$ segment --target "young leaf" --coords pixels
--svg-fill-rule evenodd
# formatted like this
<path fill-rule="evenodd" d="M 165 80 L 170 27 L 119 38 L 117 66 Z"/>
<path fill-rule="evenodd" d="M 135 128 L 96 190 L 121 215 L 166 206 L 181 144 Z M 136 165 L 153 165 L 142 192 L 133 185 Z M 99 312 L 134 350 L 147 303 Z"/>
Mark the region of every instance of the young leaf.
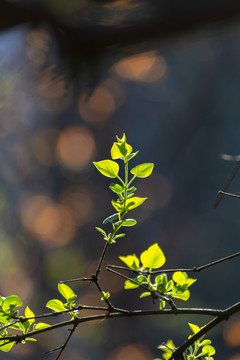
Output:
<path fill-rule="evenodd" d="M 102 160 L 104 161 L 94 162 L 93 163 L 100 173 L 107 177 L 114 178 L 118 176 L 119 169 L 119 165 L 115 162 L 111 160 Z"/>
<path fill-rule="evenodd" d="M 38 330 L 46 328 L 52 326 L 46 323 L 40 322 L 41 323 L 37 323 L 34 327 L 34 330 Z"/>
<path fill-rule="evenodd" d="M 138 222 L 134 219 L 124 219 L 126 220 L 122 220 L 115 223 L 115 225 L 117 225 L 121 224 L 121 226 L 133 226 Z"/>
<path fill-rule="evenodd" d="M 140 296 L 140 298 L 146 297 L 151 295 L 151 292 L 143 292 Z"/>
<path fill-rule="evenodd" d="M 190 323 L 188 323 L 189 326 L 193 333 L 194 334 L 195 334 L 200 331 L 200 329 L 197 325 Z"/>
<path fill-rule="evenodd" d="M 139 269 L 139 265 L 140 261 L 139 260 L 135 254 L 131 255 L 129 255 L 125 257 L 123 256 L 119 256 L 119 259 L 125 263 L 130 269 L 138 270 Z"/>
<path fill-rule="evenodd" d="M 125 282 L 124 289 L 128 290 L 129 289 L 134 289 L 139 287 L 139 285 L 135 283 L 131 282 L 133 281 L 127 280 Z"/>
<path fill-rule="evenodd" d="M 61 294 L 67 301 L 72 303 L 76 298 L 77 296 L 70 287 L 63 283 L 58 283 L 58 290 Z"/>
<path fill-rule="evenodd" d="M 115 235 L 113 239 L 116 240 L 114 239 L 120 238 L 125 236 L 125 234 L 124 233 L 120 233 L 120 234 Z"/>
<path fill-rule="evenodd" d="M 166 259 L 164 254 L 161 249 L 157 243 L 156 243 L 151 246 L 139 256 L 144 267 L 145 268 L 150 268 L 148 269 L 158 268 L 162 266 L 165 263 Z"/>
<path fill-rule="evenodd" d="M 130 171 L 135 177 L 144 178 L 150 176 L 153 170 L 154 164 L 152 163 L 145 163 L 137 166 L 130 170 L 132 171 Z"/>
<path fill-rule="evenodd" d="M 35 314 L 31 311 L 29 307 L 27 306 L 25 310 L 25 317 L 28 318 L 34 318 L 35 316 Z M 35 319 L 28 319 L 29 323 L 32 324 L 35 322 Z"/>
<path fill-rule="evenodd" d="M 10 351 L 14 344 L 14 341 L 10 342 L 7 342 L 10 340 L 5 340 L 7 341 L 0 341 L 0 350 L 6 352 Z M 6 345 L 3 345 L 4 344 Z"/>
<path fill-rule="evenodd" d="M 189 290 L 181 291 L 179 291 L 174 285 L 173 290 L 173 292 L 171 294 L 172 297 L 180 299 L 186 301 L 188 300 L 190 296 L 190 292 Z"/>
<path fill-rule="evenodd" d="M 48 302 L 45 306 L 57 312 L 61 312 L 67 310 L 64 306 L 62 302 L 63 301 L 61 301 L 57 299 L 53 299 L 49 301 Z"/>
<path fill-rule="evenodd" d="M 126 207 L 128 211 L 129 211 L 141 205 L 147 198 L 133 197 L 132 197 L 126 200 Z"/>
<path fill-rule="evenodd" d="M 103 222 L 103 224 L 110 223 L 112 223 L 113 222 L 119 218 L 119 214 L 117 213 L 114 214 L 106 218 Z"/>
<path fill-rule="evenodd" d="M 107 237 L 107 236 L 106 232 L 102 229 L 98 227 L 95 227 L 95 229 L 99 232 L 105 237 Z"/>
<path fill-rule="evenodd" d="M 105 301 L 106 300 L 110 297 L 110 293 L 108 292 L 106 292 L 102 291 L 101 294 L 102 294 L 101 301 Z"/>
<path fill-rule="evenodd" d="M 112 182 L 110 186 L 109 186 L 112 191 L 118 194 L 121 194 L 124 190 L 124 189 L 121 185 L 113 183 Z"/>
<path fill-rule="evenodd" d="M 10 309 L 11 311 L 14 307 L 18 306 L 22 306 L 23 305 L 21 300 L 18 296 L 14 295 L 9 295 L 11 296 L 6 297 L 2 304 L 2 310 L 5 311 Z"/>
<path fill-rule="evenodd" d="M 208 355 L 214 355 L 215 353 L 216 352 L 214 347 L 210 345 L 207 345 L 202 348 L 202 353 L 204 353 Z"/>
<path fill-rule="evenodd" d="M 111 202 L 113 207 L 114 207 L 117 212 L 118 210 L 118 213 L 120 213 L 124 211 L 124 205 L 121 203 L 117 202 L 113 200 Z"/>

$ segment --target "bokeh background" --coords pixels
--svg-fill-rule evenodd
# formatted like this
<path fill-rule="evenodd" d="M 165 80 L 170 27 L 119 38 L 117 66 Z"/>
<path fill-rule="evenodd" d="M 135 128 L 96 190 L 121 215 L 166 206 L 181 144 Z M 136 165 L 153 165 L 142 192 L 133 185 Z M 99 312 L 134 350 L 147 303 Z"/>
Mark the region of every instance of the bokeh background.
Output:
<path fill-rule="evenodd" d="M 113 211 L 109 186 L 111 181 L 98 173 L 91 162 L 110 158 L 110 148 L 116 136 L 125 133 L 134 150 L 140 150 L 139 155 L 132 160 L 132 167 L 142 162 L 154 162 L 155 166 L 153 176 L 137 181 L 138 196 L 148 196 L 148 200 L 131 214 L 139 221 L 137 227 L 127 229 L 127 235 L 111 248 L 104 263 L 119 264 L 118 255 L 138 254 L 157 241 L 167 257 L 166 266 L 171 268 L 198 266 L 238 251 L 240 228 L 239 217 L 240 201 L 225 197 L 215 211 L 212 206 L 218 191 L 232 168 L 232 164 L 218 159 L 221 153 L 236 155 L 240 150 L 239 136 L 240 132 L 240 25 L 236 20 L 198 25 L 169 34 L 164 22 L 174 23 L 172 12 L 165 8 L 161 15 L 164 30 L 147 32 L 158 15 L 154 12 L 154 1 L 126 0 L 100 1 L 52 1 L 4 1 L 6 12 L 1 18 L 10 19 L 8 5 L 13 5 L 12 12 L 18 14 L 18 5 L 25 6 L 26 19 L 1 27 L 0 39 L 0 293 L 4 296 L 16 294 L 36 313 L 46 313 L 45 303 L 50 299 L 58 297 L 57 281 L 91 275 L 95 268 L 104 243 L 95 229 Z M 162 355 L 156 346 L 171 337 L 178 346 L 190 333 L 187 320 L 202 326 L 209 318 L 191 316 L 155 317 L 111 320 L 79 326 L 61 359 L 66 360 L 149 360 Z M 193 285 L 188 306 L 212 308 L 225 308 L 240 300 L 238 260 L 238 258 L 196 275 L 198 282 Z M 240 360 L 240 315 L 236 315 L 223 325 L 213 330 L 209 335 L 217 349 L 216 359 Z M 55 354 L 43 356 L 43 352 L 62 344 L 68 332 L 64 329 L 37 337 L 39 342 L 15 346 L 9 354 L 0 353 L 1 360 L 55 359 Z M 124 282 L 103 270 L 101 274 L 101 286 L 109 292 L 114 305 L 131 309 L 158 308 L 147 299 L 139 299 L 139 291 L 122 292 Z M 89 305 L 102 305 L 94 285 L 77 283 L 72 286 L 77 293 L 79 303 Z M 240 173 L 231 186 L 231 192 L 240 193 Z M 141 35 L 142 22 L 146 30 L 146 38 Z M 181 18 L 182 13 L 173 8 L 173 13 Z M 213 1 L 201 5 L 207 9 L 212 5 Z M 178 301 L 178 305 L 185 307 L 185 302 Z"/>

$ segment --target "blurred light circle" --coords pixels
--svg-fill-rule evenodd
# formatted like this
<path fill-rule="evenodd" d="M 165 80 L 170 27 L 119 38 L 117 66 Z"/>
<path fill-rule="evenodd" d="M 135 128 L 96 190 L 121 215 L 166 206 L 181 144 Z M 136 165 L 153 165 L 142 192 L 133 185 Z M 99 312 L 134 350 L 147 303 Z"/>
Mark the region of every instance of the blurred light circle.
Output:
<path fill-rule="evenodd" d="M 95 141 L 92 132 L 86 128 L 78 125 L 69 127 L 61 132 L 58 139 L 56 147 L 57 154 L 60 164 L 64 167 L 72 171 L 80 171 L 88 165 L 92 158 L 94 154 L 95 150 Z"/>
<path fill-rule="evenodd" d="M 78 101 L 78 107 L 79 113 L 84 120 L 90 123 L 98 123 L 107 120 L 114 112 L 117 106 L 114 94 L 111 90 L 111 87 L 108 83 L 108 86 L 104 86 L 104 83 L 95 89 L 89 98 L 88 98 L 86 93 L 81 94 Z M 116 85 L 115 89 L 116 91 Z"/>
<path fill-rule="evenodd" d="M 232 347 L 236 347 L 240 345 L 240 318 L 238 315 L 237 317 L 230 319 L 226 325 L 225 326 L 223 331 L 223 335 L 224 339 L 228 345 Z"/>
<path fill-rule="evenodd" d="M 34 234 L 39 241 L 45 243 L 50 246 L 57 247 L 65 245 L 71 241 L 75 234 L 75 227 L 74 217 L 71 210 L 64 205 L 55 203 L 48 197 L 43 195 L 33 195 L 22 201 L 20 213 L 23 224 L 27 229 L 29 231 Z"/>
<path fill-rule="evenodd" d="M 167 68 L 166 60 L 161 56 L 157 56 L 156 51 L 150 51 L 152 52 L 147 52 L 126 57 L 122 59 L 115 64 L 112 69 L 117 75 L 124 79 L 128 80 L 132 80 L 141 82 L 150 83 L 155 82 L 159 80 L 166 74 Z"/>

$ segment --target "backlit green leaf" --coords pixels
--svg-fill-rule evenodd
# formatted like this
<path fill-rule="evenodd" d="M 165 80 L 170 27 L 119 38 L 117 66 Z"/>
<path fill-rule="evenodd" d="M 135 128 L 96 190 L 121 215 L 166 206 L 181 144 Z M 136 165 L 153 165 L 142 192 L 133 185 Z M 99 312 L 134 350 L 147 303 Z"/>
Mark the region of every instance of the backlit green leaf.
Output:
<path fill-rule="evenodd" d="M 145 163 L 137 166 L 130 170 L 132 171 L 130 171 L 135 177 L 144 178 L 150 176 L 153 170 L 154 164 L 152 163 Z"/>
<path fill-rule="evenodd" d="M 130 269 L 138 270 L 139 269 L 139 265 L 140 261 L 139 260 L 135 254 L 131 255 L 125 256 L 119 256 L 119 259 L 125 263 Z"/>
<path fill-rule="evenodd" d="M 188 300 L 190 296 L 190 292 L 189 290 L 185 290 L 184 292 L 177 291 L 174 286 L 173 288 L 173 292 L 171 294 L 172 297 L 180 299 L 186 301 Z"/>
<path fill-rule="evenodd" d="M 34 318 L 35 316 L 35 314 L 31 311 L 29 307 L 27 306 L 25 310 L 25 317 L 28 318 Z M 29 320 L 30 324 L 33 324 L 35 321 L 35 319 L 29 319 L 28 322 Z"/>
<path fill-rule="evenodd" d="M 106 232 L 102 229 L 98 227 L 95 227 L 95 229 L 99 232 L 105 237 L 107 237 Z"/>
<path fill-rule="evenodd" d="M 77 297 L 76 295 L 70 287 L 63 283 L 58 283 L 58 290 L 65 299 L 69 302 L 73 302 L 76 298 Z"/>
<path fill-rule="evenodd" d="M 158 268 L 162 266 L 165 263 L 166 259 L 164 254 L 161 249 L 157 243 L 156 243 L 152 245 L 145 251 L 141 253 L 140 257 L 141 261 L 145 269 L 146 268 L 152 269 L 154 268 Z"/>
<path fill-rule="evenodd" d="M 140 296 L 140 298 L 143 298 L 151 295 L 151 292 L 143 292 Z"/>
<path fill-rule="evenodd" d="M 190 323 L 188 323 L 189 326 L 193 333 L 194 334 L 195 334 L 200 331 L 200 329 L 197 325 Z"/>
<path fill-rule="evenodd" d="M 126 200 L 126 207 L 128 211 L 138 207 L 139 206 L 148 198 L 132 197 Z"/>
<path fill-rule="evenodd" d="M 62 301 L 61 301 L 57 299 L 53 299 L 47 302 L 46 307 L 51 309 L 57 312 L 61 312 L 66 310 L 66 309 L 63 304 Z"/>
<path fill-rule="evenodd" d="M 6 297 L 2 304 L 2 308 L 4 312 L 5 311 L 10 309 L 10 310 L 17 306 L 22 306 L 22 302 L 20 298 L 18 296 L 14 295 L 9 295 L 11 296 Z"/>
<path fill-rule="evenodd" d="M 119 213 L 123 211 L 124 211 L 124 205 L 121 203 L 117 202 L 113 200 L 111 201 L 113 208 L 114 206 L 115 210 L 119 212 Z"/>
<path fill-rule="evenodd" d="M 38 330 L 43 329 L 49 327 L 50 327 L 50 325 L 46 323 L 40 322 L 41 323 L 37 323 L 34 327 L 34 330 Z"/>
<path fill-rule="evenodd" d="M 14 344 L 14 341 L 10 342 L 8 341 L 10 340 L 5 340 L 7 341 L 0 341 L 0 350 L 6 352 L 10 351 Z M 6 345 L 3 345 L 4 344 Z"/>
<path fill-rule="evenodd" d="M 107 177 L 114 178 L 118 176 L 119 169 L 119 165 L 115 162 L 111 160 L 102 160 L 104 161 L 94 162 L 93 163 L 100 173 Z"/>
<path fill-rule="evenodd" d="M 110 186 L 109 186 L 112 191 L 118 194 L 121 194 L 124 190 L 124 189 L 121 185 L 113 183 L 112 182 Z"/>
<path fill-rule="evenodd" d="M 115 225 L 120 225 L 121 223 L 121 226 L 133 226 L 138 222 L 134 219 L 124 219 L 126 220 L 122 220 L 115 223 Z"/>
<path fill-rule="evenodd" d="M 202 348 L 202 353 L 204 353 L 208 355 L 214 355 L 215 353 L 216 352 L 214 347 L 210 345 L 207 345 Z"/>

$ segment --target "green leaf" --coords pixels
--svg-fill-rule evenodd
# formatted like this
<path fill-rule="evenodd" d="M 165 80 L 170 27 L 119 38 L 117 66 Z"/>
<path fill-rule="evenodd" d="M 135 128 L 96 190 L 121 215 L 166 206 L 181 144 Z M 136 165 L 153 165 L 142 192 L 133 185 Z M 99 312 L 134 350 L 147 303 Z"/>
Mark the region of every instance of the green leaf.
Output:
<path fill-rule="evenodd" d="M 38 330 L 46 328 L 52 326 L 46 323 L 40 322 L 41 323 L 37 323 L 34 327 L 34 330 Z"/>
<path fill-rule="evenodd" d="M 202 353 L 209 355 L 214 355 L 216 352 L 214 347 L 210 345 L 207 345 L 202 348 Z"/>
<path fill-rule="evenodd" d="M 140 296 L 140 298 L 143 298 L 151 295 L 151 292 L 143 292 Z"/>
<path fill-rule="evenodd" d="M 106 232 L 102 229 L 98 227 L 95 227 L 95 229 L 99 232 L 105 237 L 107 237 L 107 236 Z"/>
<path fill-rule="evenodd" d="M 139 287 L 139 286 L 138 284 L 131 282 L 133 281 L 127 280 L 126 280 L 124 285 L 124 289 L 128 290 L 129 289 L 134 289 Z"/>
<path fill-rule="evenodd" d="M 138 270 L 139 269 L 139 265 L 140 261 L 139 260 L 135 254 L 131 255 L 125 256 L 119 256 L 119 259 L 125 263 L 130 269 Z"/>
<path fill-rule="evenodd" d="M 139 256 L 144 267 L 145 268 L 150 268 L 148 269 L 158 268 L 162 266 L 165 263 L 166 259 L 161 249 L 157 243 L 156 243 L 151 246 Z"/>
<path fill-rule="evenodd" d="M 23 305 L 21 300 L 18 296 L 14 295 L 9 295 L 11 296 L 6 297 L 2 304 L 2 310 L 4 311 L 11 310 L 15 307 L 17 306 L 21 306 Z"/>
<path fill-rule="evenodd" d="M 201 346 L 210 345 L 211 344 L 211 340 L 207 339 L 206 339 L 201 342 Z"/>
<path fill-rule="evenodd" d="M 124 289 L 133 289 L 138 287 L 139 285 L 137 284 L 140 284 L 147 283 L 147 279 L 144 275 L 140 275 L 136 277 L 137 278 L 131 279 L 135 281 L 136 282 L 132 282 L 131 280 L 126 280 L 125 283 Z"/>
<path fill-rule="evenodd" d="M 160 310 L 164 309 L 166 305 L 166 302 L 164 300 L 160 300 L 159 307 Z"/>
<path fill-rule="evenodd" d="M 118 238 L 124 237 L 126 235 L 124 233 L 120 233 L 120 234 L 115 235 L 113 239 L 114 240 Z"/>
<path fill-rule="evenodd" d="M 172 278 L 177 284 L 182 285 L 186 284 L 188 279 L 188 277 L 186 273 L 184 272 L 178 271 L 173 273 Z"/>
<path fill-rule="evenodd" d="M 120 213 L 124 211 L 124 207 L 123 203 L 115 202 L 117 201 L 112 200 L 111 202 L 113 207 L 114 207 L 117 212 L 118 210 L 118 213 Z"/>
<path fill-rule="evenodd" d="M 122 139 L 120 139 L 117 137 L 118 142 L 114 142 L 112 147 L 111 150 L 111 156 L 115 161 L 115 159 L 124 158 L 132 152 L 132 148 L 131 145 L 127 144 L 125 134 L 124 134 Z"/>
<path fill-rule="evenodd" d="M 119 219 L 119 214 L 117 213 L 114 214 L 106 218 L 103 222 L 103 224 L 109 223 L 113 223 L 115 220 Z"/>
<path fill-rule="evenodd" d="M 28 318 L 34 318 L 35 316 L 35 314 L 31 311 L 29 307 L 27 306 L 25 310 L 25 317 Z M 35 321 L 35 319 L 29 319 L 27 320 L 31 323 L 29 324 L 33 324 Z"/>
<path fill-rule="evenodd" d="M 93 163 L 100 173 L 107 177 L 114 178 L 118 176 L 119 169 L 119 165 L 115 162 L 111 160 L 102 160 L 104 161 L 94 162 Z"/>
<path fill-rule="evenodd" d="M 57 299 L 53 299 L 47 302 L 49 303 L 46 304 L 46 308 L 47 307 L 57 312 L 61 312 L 67 310 L 63 304 L 63 302 Z"/>
<path fill-rule="evenodd" d="M 124 189 L 121 185 L 113 183 L 112 182 L 110 186 L 109 186 L 111 190 L 115 193 L 120 194 L 124 191 Z"/>
<path fill-rule="evenodd" d="M 135 177 L 144 178 L 150 176 L 153 170 L 154 164 L 152 163 L 145 163 L 137 166 L 130 170 L 132 171 L 130 171 Z"/>
<path fill-rule="evenodd" d="M 70 303 L 72 303 L 77 297 L 77 296 L 70 287 L 63 283 L 58 283 L 58 290 L 63 297 Z"/>
<path fill-rule="evenodd" d="M 190 294 L 189 290 L 185 290 L 184 292 L 180 291 L 174 287 L 173 288 L 173 292 L 171 294 L 172 297 L 180 299 L 186 301 L 189 299 L 190 295 Z"/>
<path fill-rule="evenodd" d="M 103 292 L 101 292 L 102 298 L 101 296 L 101 301 L 105 301 L 106 300 L 110 297 L 110 293 L 108 292 L 101 291 Z"/>
<path fill-rule="evenodd" d="M 134 219 L 124 219 L 126 220 L 121 220 L 115 223 L 115 225 L 120 225 L 121 223 L 121 226 L 133 226 L 138 222 Z"/>
<path fill-rule="evenodd" d="M 14 344 L 14 341 L 10 342 L 7 342 L 10 340 L 5 340 L 7 341 L 0 341 L 0 350 L 6 352 L 10 351 Z M 6 345 L 3 345 L 4 344 Z"/>
<path fill-rule="evenodd" d="M 132 197 L 126 200 L 126 209 L 129 211 L 141 205 L 147 198 L 133 197 Z"/>
<path fill-rule="evenodd" d="M 189 326 L 193 333 L 194 334 L 195 334 L 200 331 L 200 329 L 197 325 L 190 323 L 188 323 Z"/>

